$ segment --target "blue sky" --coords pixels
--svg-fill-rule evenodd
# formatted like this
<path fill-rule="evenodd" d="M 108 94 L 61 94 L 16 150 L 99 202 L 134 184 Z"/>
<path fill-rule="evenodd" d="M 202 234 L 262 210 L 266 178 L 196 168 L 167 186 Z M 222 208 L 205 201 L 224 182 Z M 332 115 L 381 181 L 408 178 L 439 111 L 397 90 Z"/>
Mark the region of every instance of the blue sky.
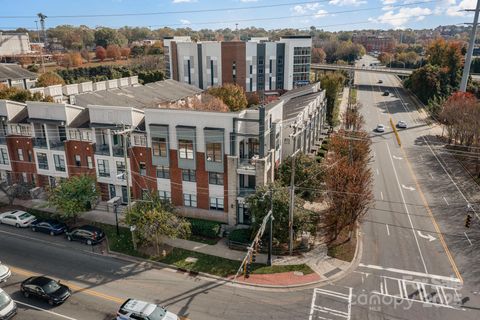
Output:
<path fill-rule="evenodd" d="M 142 0 L 83 0 L 79 1 L 63 0 L 22 0 L 18 1 L 0 0 L 0 29 L 9 29 L 20 27 L 35 28 L 35 16 L 39 11 L 48 16 L 47 27 L 63 24 L 120 27 L 125 25 L 132 26 L 145 26 L 156 28 L 167 26 L 176 28 L 186 26 L 196 30 L 203 28 L 235 28 L 235 23 L 238 23 L 239 28 L 252 26 L 272 29 L 289 27 L 306 28 L 313 26 L 331 31 L 361 29 L 420 28 L 427 28 L 448 24 L 458 24 L 472 21 L 472 15 L 461 11 L 462 9 L 475 7 L 476 0 L 321 0 L 317 1 L 287 0 Z M 145 13 L 148 12 L 171 12 L 163 15 L 108 17 L 85 17 L 79 18 L 54 16 L 106 14 Z M 235 9 L 212 12 L 196 12 L 196 10 L 203 10 L 278 5 L 276 6 L 241 10 Z M 192 12 L 170 13 L 176 11 L 190 11 Z"/>

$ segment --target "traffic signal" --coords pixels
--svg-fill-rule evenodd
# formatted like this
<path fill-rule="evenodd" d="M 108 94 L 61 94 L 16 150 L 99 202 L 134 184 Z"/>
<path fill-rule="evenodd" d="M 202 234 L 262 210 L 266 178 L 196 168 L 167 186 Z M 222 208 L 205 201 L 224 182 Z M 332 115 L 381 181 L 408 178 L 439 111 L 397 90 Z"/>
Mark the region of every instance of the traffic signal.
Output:
<path fill-rule="evenodd" d="M 246 264 L 245 273 L 245 278 L 249 278 L 251 271 L 251 264 L 249 263 Z"/>
<path fill-rule="evenodd" d="M 470 228 L 472 217 L 470 214 L 467 214 L 465 221 L 465 226 L 466 228 Z"/>
<path fill-rule="evenodd" d="M 251 262 L 256 262 L 257 247 L 255 246 L 252 251 L 251 258 Z"/>

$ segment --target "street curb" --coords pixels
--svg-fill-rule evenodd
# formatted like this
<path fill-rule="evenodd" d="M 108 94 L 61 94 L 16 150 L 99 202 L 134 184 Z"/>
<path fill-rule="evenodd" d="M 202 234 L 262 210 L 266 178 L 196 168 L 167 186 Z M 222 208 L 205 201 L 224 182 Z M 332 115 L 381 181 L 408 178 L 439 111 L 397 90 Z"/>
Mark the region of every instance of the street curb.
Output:
<path fill-rule="evenodd" d="M 138 257 L 128 255 L 110 250 L 108 247 L 108 238 L 107 241 L 107 251 L 106 255 L 98 254 L 96 255 L 105 256 L 109 256 L 121 260 L 131 262 L 146 262 L 159 269 L 169 269 L 173 271 L 186 273 L 194 277 L 199 276 L 208 280 L 218 282 L 218 283 L 222 282 L 228 285 L 253 290 L 268 290 L 287 291 L 308 289 L 313 286 L 326 285 L 338 280 L 351 273 L 358 265 L 361 259 L 363 248 L 363 239 L 360 231 L 360 227 L 357 227 L 356 236 L 356 245 L 354 257 L 350 263 L 350 266 L 346 269 L 339 272 L 330 278 L 326 278 L 316 281 L 306 283 L 290 285 L 270 285 L 238 282 L 234 282 L 230 279 L 209 274 L 202 272 L 193 272 L 171 265 L 160 262 Z"/>

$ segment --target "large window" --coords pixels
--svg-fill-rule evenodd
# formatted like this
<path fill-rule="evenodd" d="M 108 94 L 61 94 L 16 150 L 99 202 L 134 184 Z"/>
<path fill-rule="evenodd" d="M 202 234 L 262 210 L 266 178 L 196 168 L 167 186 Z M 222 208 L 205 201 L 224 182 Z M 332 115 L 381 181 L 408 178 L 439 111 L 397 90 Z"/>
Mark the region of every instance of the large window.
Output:
<path fill-rule="evenodd" d="M 193 145 L 193 141 L 191 140 L 183 139 L 179 139 L 179 155 L 180 159 L 194 159 Z"/>
<path fill-rule="evenodd" d="M 125 163 L 122 161 L 116 161 L 117 178 L 121 179 L 125 179 Z"/>
<path fill-rule="evenodd" d="M 146 146 L 146 136 L 144 135 L 140 135 L 136 134 L 138 135 L 133 135 L 134 145 L 137 146 Z"/>
<path fill-rule="evenodd" d="M 100 177 L 110 177 L 109 165 L 108 160 L 98 159 L 97 161 L 98 169 L 98 173 Z"/>
<path fill-rule="evenodd" d="M 152 137 L 152 145 L 153 155 L 156 156 L 167 157 L 167 139 L 164 137 Z"/>
<path fill-rule="evenodd" d="M 91 169 L 93 168 L 93 158 L 91 156 L 87 156 L 87 160 L 88 168 Z"/>
<path fill-rule="evenodd" d="M 224 185 L 224 175 L 223 173 L 209 172 L 209 184 L 220 185 Z"/>
<path fill-rule="evenodd" d="M 48 170 L 48 161 L 47 154 L 45 153 L 37 153 L 38 166 L 40 170 L 41 169 Z"/>
<path fill-rule="evenodd" d="M 140 175 L 142 176 L 146 176 L 147 172 L 146 174 L 146 163 L 144 162 L 139 162 L 139 167 Z"/>
<path fill-rule="evenodd" d="M 171 192 L 167 191 L 164 191 L 160 190 L 158 191 L 159 197 L 160 199 L 166 201 L 171 202 Z"/>
<path fill-rule="evenodd" d="M 156 173 L 157 178 L 168 179 L 170 178 L 170 174 L 169 167 L 165 166 L 157 166 Z"/>
<path fill-rule="evenodd" d="M 184 206 L 189 207 L 197 207 L 197 199 L 196 195 L 190 194 L 184 194 Z"/>
<path fill-rule="evenodd" d="M 1 149 L 0 150 L 1 150 L 0 161 L 1 164 L 8 165 L 9 163 L 8 153 L 7 149 L 3 148 Z"/>
<path fill-rule="evenodd" d="M 23 150 L 24 149 L 17 149 L 17 152 L 19 161 L 24 161 Z"/>
<path fill-rule="evenodd" d="M 196 182 L 196 172 L 195 170 L 187 169 L 182 169 L 182 179 L 183 181 Z"/>
<path fill-rule="evenodd" d="M 222 198 L 212 198 L 214 197 L 210 198 L 210 209 L 215 210 L 224 210 L 224 199 Z"/>
<path fill-rule="evenodd" d="M 55 169 L 56 171 L 65 172 L 66 170 L 65 164 L 65 160 L 63 155 L 54 154 L 53 156 L 54 158 Z"/>
<path fill-rule="evenodd" d="M 81 167 L 81 156 L 79 155 L 75 155 L 75 164 L 77 167 Z"/>
<path fill-rule="evenodd" d="M 218 142 L 211 142 L 206 144 L 207 161 L 216 162 L 222 162 L 222 143 Z"/>

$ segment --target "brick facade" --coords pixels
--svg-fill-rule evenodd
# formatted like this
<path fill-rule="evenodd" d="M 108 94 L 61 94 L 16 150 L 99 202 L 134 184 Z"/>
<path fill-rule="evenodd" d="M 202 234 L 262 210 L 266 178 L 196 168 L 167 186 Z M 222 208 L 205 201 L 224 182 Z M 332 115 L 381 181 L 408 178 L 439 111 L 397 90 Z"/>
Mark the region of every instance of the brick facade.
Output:
<path fill-rule="evenodd" d="M 69 176 L 90 175 L 96 177 L 95 163 L 94 150 L 94 146 L 92 143 L 84 141 L 68 140 L 65 143 L 65 154 L 66 162 L 68 169 Z M 92 163 L 91 169 L 89 168 L 88 161 L 88 157 L 91 157 Z M 80 165 L 77 164 L 75 159 L 78 154 L 80 157 Z"/>
<path fill-rule="evenodd" d="M 36 178 L 36 173 L 35 156 L 33 150 L 33 138 L 22 136 L 12 135 L 7 137 L 7 146 L 10 157 L 10 159 L 12 170 L 12 181 L 17 182 L 21 181 L 22 173 L 27 173 L 27 181 L 24 181 L 30 183 L 34 182 L 38 186 L 42 186 Z M 21 149 L 23 153 L 23 160 L 20 160 L 18 150 Z"/>
<path fill-rule="evenodd" d="M 178 163 L 177 150 L 171 149 L 169 150 L 170 160 L 170 169 L 171 191 L 171 201 L 173 205 L 179 206 L 183 206 L 183 199 L 182 176 L 182 170 L 178 167 Z"/>
<path fill-rule="evenodd" d="M 228 157 L 226 154 L 224 157 L 224 212 L 228 213 L 228 205 L 229 203 L 228 198 L 229 194 L 228 181 Z"/>
<path fill-rule="evenodd" d="M 196 176 L 197 198 L 197 207 L 203 209 L 209 209 L 209 177 L 208 173 L 205 169 L 205 153 L 196 152 Z"/>
<path fill-rule="evenodd" d="M 225 83 L 235 83 L 241 86 L 245 90 L 247 90 L 246 85 L 246 59 L 245 42 L 237 42 L 222 42 L 221 47 L 222 55 L 221 53 L 222 65 L 222 81 L 225 85 Z M 235 72 L 236 76 L 234 80 L 233 75 L 233 67 L 235 61 Z"/>

